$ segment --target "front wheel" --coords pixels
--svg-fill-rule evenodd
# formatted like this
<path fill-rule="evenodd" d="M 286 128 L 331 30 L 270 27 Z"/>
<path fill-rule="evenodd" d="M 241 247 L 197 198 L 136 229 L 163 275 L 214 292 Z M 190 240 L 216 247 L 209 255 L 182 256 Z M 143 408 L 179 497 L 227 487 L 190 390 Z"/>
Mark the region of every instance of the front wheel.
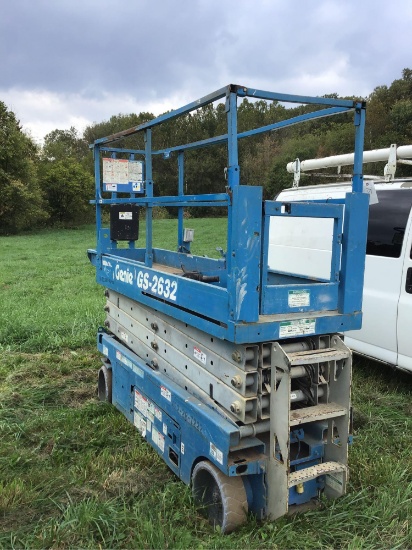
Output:
<path fill-rule="evenodd" d="M 112 401 L 112 370 L 103 365 L 99 370 L 98 377 L 98 397 L 100 401 L 111 403 Z"/>
<path fill-rule="evenodd" d="M 192 491 L 195 502 L 201 505 L 201 510 L 214 527 L 220 526 L 222 533 L 229 533 L 241 526 L 246 522 L 248 510 L 248 505 L 246 493 L 243 481 L 241 477 L 230 477 L 222 473 L 218 468 L 208 461 L 201 461 L 195 466 L 192 476 Z"/>

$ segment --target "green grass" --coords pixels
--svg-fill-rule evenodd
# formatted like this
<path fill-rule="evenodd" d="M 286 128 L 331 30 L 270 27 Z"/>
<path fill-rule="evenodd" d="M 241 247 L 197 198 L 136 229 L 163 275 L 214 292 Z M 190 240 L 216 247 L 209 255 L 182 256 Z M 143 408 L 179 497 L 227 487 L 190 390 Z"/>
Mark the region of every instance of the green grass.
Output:
<path fill-rule="evenodd" d="M 95 347 L 96 329 L 103 319 L 103 289 L 94 283 L 94 270 L 88 263 L 85 250 L 94 246 L 93 227 L 76 230 L 61 230 L 0 239 L 0 290 L 1 294 L 0 331 L 0 548 L 372 548 L 411 548 L 412 486 L 412 377 L 372 362 L 355 359 L 353 391 L 355 440 L 350 450 L 351 478 L 347 495 L 334 502 L 323 502 L 318 509 L 271 523 L 260 523 L 252 519 L 238 532 L 225 537 L 213 531 L 193 506 L 189 489 L 172 474 L 151 447 L 142 440 L 132 425 L 112 407 L 96 401 L 96 374 L 101 362 Z M 194 252 L 216 256 L 215 245 L 224 247 L 225 220 L 196 220 L 187 223 L 195 229 Z M 174 220 L 157 220 L 156 246 L 174 247 Z"/>
<path fill-rule="evenodd" d="M 0 350 L 18 350 L 26 352 L 52 351 L 68 347 L 74 349 L 95 343 L 96 326 L 103 321 L 103 288 L 95 283 L 95 270 L 88 261 L 86 250 L 95 247 L 94 226 L 75 230 L 46 231 L 30 235 L 0 238 L 0 289 L 2 298 L 0 312 Z M 226 219 L 201 220 L 193 219 L 186 223 L 195 229 L 194 253 L 218 257 L 216 246 L 226 247 Z M 172 249 L 176 247 L 177 224 L 175 220 L 164 219 L 156 221 L 154 233 L 154 246 Z M 145 227 L 143 223 L 139 233 L 144 234 Z"/>

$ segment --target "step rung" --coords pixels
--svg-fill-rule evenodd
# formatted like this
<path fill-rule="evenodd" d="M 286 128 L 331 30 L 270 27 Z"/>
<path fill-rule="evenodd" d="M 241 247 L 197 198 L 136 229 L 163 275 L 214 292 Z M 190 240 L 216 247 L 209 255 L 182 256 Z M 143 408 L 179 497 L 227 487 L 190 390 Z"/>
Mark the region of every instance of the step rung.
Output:
<path fill-rule="evenodd" d="M 337 462 L 326 462 L 313 466 L 293 472 L 289 475 L 288 484 L 289 488 L 301 483 L 314 479 L 320 476 L 332 473 L 344 472 L 348 469 L 344 464 Z"/>
<path fill-rule="evenodd" d="M 288 359 L 291 366 L 303 365 L 307 364 L 316 363 L 320 363 L 328 361 L 336 361 L 349 358 L 349 353 L 351 353 L 346 350 L 340 350 L 332 348 L 328 348 L 324 349 L 293 352 L 287 354 Z"/>
<path fill-rule="evenodd" d="M 347 408 L 341 406 L 341 405 L 331 402 L 333 403 L 321 404 L 315 406 L 298 409 L 290 411 L 290 426 L 294 426 L 308 422 L 314 422 L 338 417 L 346 415 L 348 414 Z"/>

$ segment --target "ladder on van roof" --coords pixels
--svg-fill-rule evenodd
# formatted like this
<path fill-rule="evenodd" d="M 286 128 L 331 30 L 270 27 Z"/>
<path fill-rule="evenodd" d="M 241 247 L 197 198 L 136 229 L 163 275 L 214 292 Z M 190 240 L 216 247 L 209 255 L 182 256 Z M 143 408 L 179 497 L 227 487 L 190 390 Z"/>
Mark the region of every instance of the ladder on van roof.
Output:
<path fill-rule="evenodd" d="M 385 148 L 368 151 L 363 151 L 363 163 L 387 161 L 387 163 L 384 168 L 384 181 L 391 181 L 395 178 L 397 163 L 412 165 L 412 149 L 412 145 L 400 146 L 398 148 L 396 144 L 392 144 L 389 148 Z M 334 167 L 338 167 L 338 174 L 340 174 L 340 170 L 342 166 L 354 165 L 354 153 L 311 159 L 301 161 L 298 158 L 287 164 L 287 172 L 294 174 L 293 187 L 299 187 L 301 173 L 322 169 Z"/>

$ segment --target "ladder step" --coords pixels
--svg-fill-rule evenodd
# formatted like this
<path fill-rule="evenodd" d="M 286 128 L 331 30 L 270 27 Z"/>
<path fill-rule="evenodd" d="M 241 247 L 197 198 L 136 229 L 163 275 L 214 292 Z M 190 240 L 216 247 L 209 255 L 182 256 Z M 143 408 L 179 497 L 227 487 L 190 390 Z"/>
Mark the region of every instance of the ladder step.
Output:
<path fill-rule="evenodd" d="M 290 426 L 295 426 L 303 423 L 321 421 L 346 415 L 348 412 L 346 408 L 336 403 L 328 403 L 326 404 L 320 404 L 315 406 L 298 409 L 290 411 Z"/>
<path fill-rule="evenodd" d="M 345 465 L 338 462 L 331 462 L 326 462 L 313 466 L 293 472 L 289 474 L 288 483 L 289 488 L 301 483 L 314 479 L 322 475 L 330 474 L 331 473 L 346 472 L 347 468 Z"/>
<path fill-rule="evenodd" d="M 287 354 L 287 356 L 291 366 L 295 366 L 316 363 L 320 363 L 328 361 L 336 361 L 348 358 L 350 353 L 346 350 L 340 350 L 332 348 L 327 348 L 325 349 L 293 352 Z"/>

